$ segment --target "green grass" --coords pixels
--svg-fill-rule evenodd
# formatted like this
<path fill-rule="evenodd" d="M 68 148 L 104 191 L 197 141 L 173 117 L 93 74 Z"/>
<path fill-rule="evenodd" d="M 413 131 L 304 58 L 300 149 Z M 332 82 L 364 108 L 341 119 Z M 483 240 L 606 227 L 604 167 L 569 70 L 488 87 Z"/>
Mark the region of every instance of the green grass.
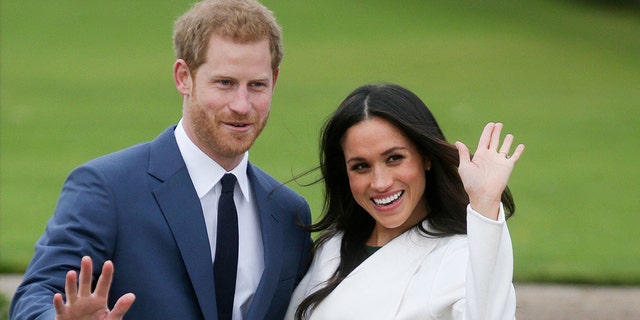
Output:
<path fill-rule="evenodd" d="M 9 305 L 9 298 L 7 298 L 4 294 L 0 293 L 0 320 L 3 319 L 8 319 Z"/>
<path fill-rule="evenodd" d="M 640 284 L 640 248 L 637 244 L 640 174 L 637 166 L 640 111 L 640 15 L 637 9 L 614 9 L 561 1 L 419 1 L 332 1 L 264 0 L 275 12 L 284 29 L 286 52 L 268 126 L 251 151 L 251 160 L 284 181 L 316 164 L 318 133 L 324 119 L 350 90 L 366 82 L 388 81 L 403 84 L 417 93 L 433 110 L 450 140 L 461 140 L 473 145 L 486 121 L 502 121 L 528 147 L 511 180 L 519 211 L 509 223 L 514 244 L 516 280 L 624 284 Z M 0 117 L 0 272 L 21 272 L 33 255 L 33 246 L 53 211 L 61 185 L 71 169 L 92 158 L 152 138 L 180 117 L 181 100 L 172 83 L 171 29 L 173 20 L 189 6 L 190 1 L 112 1 L 102 3 L 64 0 L 48 3 L 31 0 L 5 0 L 1 1 Z M 315 215 L 321 209 L 321 189 L 291 185 L 310 201 Z"/>

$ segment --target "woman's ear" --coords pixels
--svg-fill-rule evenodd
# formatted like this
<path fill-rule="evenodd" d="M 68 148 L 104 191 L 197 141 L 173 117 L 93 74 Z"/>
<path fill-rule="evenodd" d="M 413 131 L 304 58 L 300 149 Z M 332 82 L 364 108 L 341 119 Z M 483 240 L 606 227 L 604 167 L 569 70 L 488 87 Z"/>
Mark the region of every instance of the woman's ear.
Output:
<path fill-rule="evenodd" d="M 190 70 L 186 62 L 182 59 L 178 59 L 175 63 L 173 69 L 174 81 L 177 89 L 183 96 L 190 95 L 192 91 L 191 91 L 193 83 L 193 79 L 192 79 Z"/>
<path fill-rule="evenodd" d="M 424 158 L 426 159 L 425 162 L 425 169 L 426 171 L 430 171 L 431 169 L 431 162 L 429 158 Z"/>

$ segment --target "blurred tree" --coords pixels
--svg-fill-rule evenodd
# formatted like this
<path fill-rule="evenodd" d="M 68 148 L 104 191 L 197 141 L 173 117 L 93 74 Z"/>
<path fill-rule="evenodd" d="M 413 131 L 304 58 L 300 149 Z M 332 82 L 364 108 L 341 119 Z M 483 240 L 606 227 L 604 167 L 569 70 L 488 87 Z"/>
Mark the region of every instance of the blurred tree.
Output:
<path fill-rule="evenodd" d="M 636 9 L 636 10 L 640 9 L 640 0 L 575 0 L 573 1 L 584 3 L 605 7 L 621 9 Z"/>

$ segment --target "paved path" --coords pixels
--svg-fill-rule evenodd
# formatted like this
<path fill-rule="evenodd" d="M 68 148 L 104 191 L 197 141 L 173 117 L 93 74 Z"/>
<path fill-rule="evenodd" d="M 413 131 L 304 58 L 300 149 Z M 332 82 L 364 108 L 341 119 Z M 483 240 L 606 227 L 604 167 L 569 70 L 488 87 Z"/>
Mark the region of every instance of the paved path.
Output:
<path fill-rule="evenodd" d="M 555 319 L 562 320 L 569 319 L 592 320 L 610 319 L 615 320 L 640 320 L 640 287 L 610 287 L 588 286 L 573 286 L 542 284 L 523 284 L 515 286 L 518 301 L 517 308 L 517 320 L 548 320 Z"/>
<path fill-rule="evenodd" d="M 518 320 L 567 320 L 571 319 L 592 320 L 614 319 L 619 320 L 640 320 L 640 287 L 610 287 L 588 286 L 574 286 L 547 284 L 516 284 L 516 290 L 518 303 L 516 316 Z M 11 298 L 21 280 L 22 275 L 0 275 L 0 292 Z"/>

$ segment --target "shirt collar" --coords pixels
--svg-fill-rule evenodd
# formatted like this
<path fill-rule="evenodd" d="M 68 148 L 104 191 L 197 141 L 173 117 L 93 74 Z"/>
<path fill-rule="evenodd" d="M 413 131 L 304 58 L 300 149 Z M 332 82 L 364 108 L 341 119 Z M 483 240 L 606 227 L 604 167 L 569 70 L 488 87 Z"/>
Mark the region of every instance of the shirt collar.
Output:
<path fill-rule="evenodd" d="M 182 123 L 182 118 L 177 125 L 175 131 L 175 135 L 178 146 L 184 160 L 191 179 L 199 198 L 201 198 L 211 190 L 220 180 L 226 172 L 224 168 L 208 156 L 193 143 L 187 135 Z M 248 161 L 248 150 L 244 155 L 240 163 L 233 169 L 229 172 L 235 175 L 243 196 L 246 201 L 250 203 L 251 195 L 247 173 Z"/>

